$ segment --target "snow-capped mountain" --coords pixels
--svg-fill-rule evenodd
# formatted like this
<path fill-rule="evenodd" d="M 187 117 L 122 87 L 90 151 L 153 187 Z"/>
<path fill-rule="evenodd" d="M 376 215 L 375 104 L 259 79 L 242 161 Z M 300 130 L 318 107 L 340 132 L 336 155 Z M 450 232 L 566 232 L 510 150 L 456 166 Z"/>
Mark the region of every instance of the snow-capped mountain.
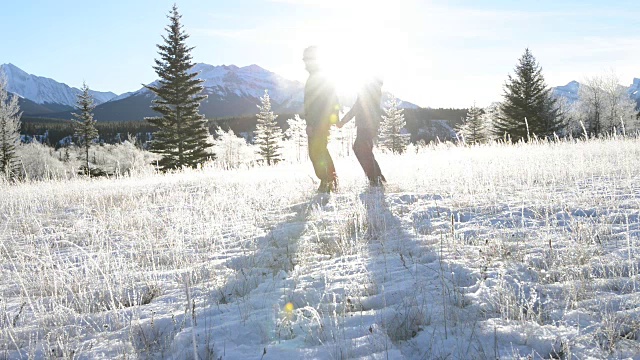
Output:
<path fill-rule="evenodd" d="M 198 74 L 198 78 L 203 80 L 204 92 L 207 96 L 222 97 L 235 96 L 240 97 L 258 99 L 264 95 L 264 89 L 268 90 L 273 108 L 290 109 L 301 108 L 303 104 L 304 86 L 301 82 L 286 79 L 255 64 L 243 67 L 232 65 L 215 66 L 198 62 L 190 71 Z M 119 100 L 135 94 L 150 94 L 149 89 L 143 88 L 135 92 L 124 94 L 111 100 L 114 101 Z M 414 104 L 400 100 L 402 108 L 419 108 Z M 388 100 L 390 95 L 385 93 L 384 100 Z M 352 102 L 345 98 L 344 104 Z M 152 85 L 156 85 L 155 81 Z"/>
<path fill-rule="evenodd" d="M 573 103 L 578 100 L 578 96 L 579 88 L 580 84 L 574 80 L 563 86 L 559 86 L 552 88 L 552 92 L 554 96 L 566 98 L 569 103 Z"/>
<path fill-rule="evenodd" d="M 201 103 L 200 112 L 209 118 L 217 118 L 252 115 L 257 113 L 257 105 L 264 94 L 265 89 L 268 90 L 273 111 L 280 113 L 289 112 L 293 113 L 301 110 L 303 103 L 303 93 L 304 85 L 298 81 L 289 80 L 256 65 L 241 67 L 233 65 L 225 65 L 215 66 L 197 62 L 190 71 L 197 73 L 197 78 L 203 80 L 203 93 L 209 97 Z M 95 118 L 101 121 L 141 120 L 145 117 L 158 115 L 151 110 L 152 101 L 155 95 L 144 86 L 138 90 L 120 95 L 95 108 Z M 158 80 L 148 85 L 158 85 Z"/>
<path fill-rule="evenodd" d="M 243 67 L 228 65 L 215 66 L 198 62 L 191 69 L 203 83 L 203 93 L 209 97 L 201 103 L 200 112 L 208 118 L 251 116 L 257 114 L 257 105 L 267 89 L 269 94 L 273 111 L 277 113 L 301 113 L 303 109 L 304 84 L 299 81 L 288 80 L 255 64 Z M 21 96 L 21 107 L 26 115 L 69 119 L 76 103 L 79 90 L 47 78 L 28 74 L 11 64 L 6 64 L 0 69 L 7 74 L 9 91 Z M 152 101 L 156 96 L 144 86 L 139 89 L 116 96 L 113 92 L 91 92 L 97 105 L 94 111 L 95 118 L 99 121 L 137 121 L 157 114 L 151 110 Z M 414 104 L 398 99 L 402 108 L 419 108 Z M 353 103 L 354 99 L 346 97 L 340 101 L 347 106 Z M 390 95 L 385 93 L 385 102 Z M 150 85 L 158 85 L 156 80 Z"/>
<path fill-rule="evenodd" d="M 243 67 L 239 67 L 235 65 L 222 65 L 216 66 L 197 62 L 190 71 L 198 74 L 197 78 L 203 80 L 203 93 L 209 96 L 201 103 L 200 112 L 208 118 L 217 118 L 247 116 L 255 115 L 258 111 L 256 105 L 260 103 L 260 99 L 264 94 L 265 89 L 268 91 L 273 111 L 277 113 L 301 113 L 303 109 L 304 84 L 298 81 L 290 80 L 284 78 L 255 64 Z M 158 115 L 151 110 L 151 102 L 155 96 L 151 91 L 144 87 L 139 90 L 121 95 L 95 108 L 95 118 L 102 121 L 140 120 L 146 117 Z M 418 108 L 414 104 L 400 100 L 404 108 Z M 348 105 L 352 103 L 348 98 L 341 102 Z M 149 85 L 158 85 L 156 81 Z"/>
<path fill-rule="evenodd" d="M 7 80 L 7 90 L 12 93 L 16 94 L 22 98 L 29 100 L 40 105 L 68 106 L 74 108 L 77 102 L 77 95 L 81 93 L 80 89 L 74 88 L 49 78 L 29 74 L 12 64 L 1 64 L 0 71 L 5 73 Z M 104 92 L 89 90 L 96 104 L 99 105 L 115 97 L 116 94 L 109 92 Z"/>
<path fill-rule="evenodd" d="M 216 66 L 197 62 L 190 71 L 198 74 L 197 78 L 203 80 L 202 86 L 204 87 L 203 93 L 210 97 L 221 98 L 233 97 L 258 99 L 263 96 L 266 88 L 269 93 L 273 108 L 298 107 L 303 101 L 303 91 L 304 85 L 298 81 L 288 80 L 255 64 L 243 67 L 232 65 L 224 65 Z M 112 101 L 122 100 L 126 97 L 140 95 L 152 95 L 151 91 L 144 87 L 139 90 L 116 97 Z M 157 85 L 157 81 L 149 85 Z"/>
<path fill-rule="evenodd" d="M 303 103 L 303 84 L 297 81 L 288 80 L 276 74 L 266 70 L 255 64 L 240 68 L 234 65 L 224 66 L 215 66 L 199 63 L 192 68 L 192 71 L 199 73 L 198 77 L 204 81 L 205 92 L 210 96 L 214 95 L 222 97 L 228 96 L 232 94 L 241 97 L 259 98 L 264 95 L 265 89 L 269 91 L 270 99 L 281 107 L 286 108 L 296 107 Z"/>

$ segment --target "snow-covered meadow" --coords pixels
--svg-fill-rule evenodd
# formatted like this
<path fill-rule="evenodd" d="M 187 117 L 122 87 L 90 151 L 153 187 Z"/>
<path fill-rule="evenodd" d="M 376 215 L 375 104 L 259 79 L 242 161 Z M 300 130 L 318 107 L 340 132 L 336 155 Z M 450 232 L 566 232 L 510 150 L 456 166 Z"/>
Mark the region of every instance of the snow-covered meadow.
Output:
<path fill-rule="evenodd" d="M 640 139 L 619 139 L 466 147 L 442 144 L 399 156 L 377 154 L 388 184 L 383 191 L 369 189 L 353 155 L 336 159 L 341 191 L 327 197 L 317 196 L 310 162 L 225 170 L 214 167 L 166 175 L 149 174 L 113 179 L 75 179 L 0 185 L 0 359 L 62 358 L 71 359 L 469 359 L 557 358 L 561 359 L 640 358 L 639 236 L 640 232 Z"/>

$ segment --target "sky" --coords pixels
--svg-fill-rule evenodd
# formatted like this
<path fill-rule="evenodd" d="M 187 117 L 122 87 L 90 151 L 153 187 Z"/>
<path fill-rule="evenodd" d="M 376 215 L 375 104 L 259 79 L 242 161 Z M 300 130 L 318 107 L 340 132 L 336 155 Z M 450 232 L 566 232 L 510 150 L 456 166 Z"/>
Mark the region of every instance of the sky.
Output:
<path fill-rule="evenodd" d="M 545 0 L 531 1 L 484 0 L 396 0 L 392 1 L 358 0 L 203 0 L 180 1 L 150 0 L 113 0 L 106 2 L 90 2 L 75 0 L 25 0 L 5 2 L 0 6 L 0 32 L 3 36 L 0 52 L 0 63 L 11 63 L 31 74 L 47 77 L 79 88 L 84 81 L 93 90 L 121 93 L 138 90 L 142 84 L 154 81 L 157 77 L 152 68 L 168 22 L 167 16 L 173 4 L 177 4 L 185 31 L 190 35 L 186 45 L 193 46 L 193 61 L 216 65 L 245 66 L 255 64 L 289 79 L 305 81 L 307 74 L 301 59 L 303 49 L 310 45 L 318 45 L 323 53 L 327 70 L 334 74 L 337 85 L 342 88 L 356 87 L 358 81 L 368 76 L 381 76 L 384 80 L 384 89 L 405 100 L 423 107 L 454 107 L 485 106 L 502 99 L 503 85 L 526 48 L 530 49 L 542 68 L 548 86 L 557 86 L 613 72 L 624 86 L 630 85 L 634 77 L 640 78 L 640 1 Z"/>

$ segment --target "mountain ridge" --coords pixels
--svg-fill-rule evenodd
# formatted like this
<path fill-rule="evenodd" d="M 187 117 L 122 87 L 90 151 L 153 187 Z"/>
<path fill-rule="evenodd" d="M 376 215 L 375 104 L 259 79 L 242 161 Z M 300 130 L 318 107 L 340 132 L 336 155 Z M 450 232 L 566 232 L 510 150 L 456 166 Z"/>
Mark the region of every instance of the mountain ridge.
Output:
<path fill-rule="evenodd" d="M 12 93 L 16 94 L 22 98 L 27 99 L 38 105 L 61 105 L 75 107 L 77 100 L 77 95 L 81 93 L 81 90 L 47 77 L 30 74 L 10 63 L 0 65 L 0 73 L 4 73 L 7 77 L 7 90 Z M 108 92 L 89 90 L 92 96 L 96 105 L 104 103 L 117 96 L 114 92 Z"/>
<path fill-rule="evenodd" d="M 269 92 L 273 111 L 277 113 L 303 113 L 304 84 L 295 80 L 290 80 L 254 64 L 241 67 L 234 65 L 211 65 L 204 63 L 196 63 L 190 71 L 198 73 L 198 78 L 203 80 L 203 93 L 209 97 L 201 104 L 200 111 L 208 118 L 217 118 L 254 115 L 257 111 L 257 106 L 266 88 Z M 46 77 L 29 74 L 11 63 L 0 65 L 0 71 L 7 75 L 8 91 L 19 96 L 21 109 L 26 116 L 71 119 L 80 90 Z M 150 109 L 155 95 L 144 86 L 137 90 L 118 95 L 112 92 L 107 92 L 90 90 L 96 105 L 94 114 L 97 121 L 141 121 L 146 117 L 158 115 Z M 567 99 L 569 103 L 577 102 L 580 83 L 574 80 L 564 85 L 551 87 L 553 94 Z M 640 78 L 634 78 L 630 86 L 625 87 L 630 97 L 640 105 Z M 341 103 L 350 105 L 355 99 L 355 95 L 341 97 Z M 414 104 L 398 99 L 402 108 L 421 108 Z M 385 92 L 383 101 L 389 100 L 390 94 Z M 158 84 L 156 80 L 149 85 Z"/>
<path fill-rule="evenodd" d="M 216 118 L 254 115 L 257 111 L 257 106 L 266 89 L 269 93 L 273 111 L 277 113 L 301 113 L 303 109 L 304 84 L 298 81 L 288 79 L 254 64 L 242 67 L 234 65 L 211 65 L 203 63 L 195 63 L 190 72 L 196 72 L 203 81 L 203 93 L 209 97 L 201 103 L 200 110 L 207 118 Z M 97 101 L 94 116 L 97 121 L 140 121 L 147 117 L 158 115 L 150 109 L 155 95 L 143 85 L 140 89 L 118 95 L 112 93 L 106 101 Z M 23 91 L 16 92 L 21 98 L 25 115 L 37 117 L 42 116 L 64 119 L 71 119 L 75 103 L 69 104 L 71 99 L 64 99 L 63 103 L 46 102 L 34 95 L 34 91 Z M 23 80 L 20 84 L 34 83 L 38 80 L 45 82 L 56 82 L 51 79 L 30 75 L 11 64 L 9 82 L 13 84 L 13 77 L 18 74 L 23 78 L 32 77 L 31 82 Z M 419 108 L 414 104 L 398 99 L 403 108 Z M 345 104 L 350 104 L 354 99 L 346 98 L 340 101 Z M 157 80 L 148 85 L 158 84 Z M 385 94 L 385 100 L 389 98 L 389 94 Z M 56 83 L 68 88 L 66 84 Z M 14 85 L 11 89 L 20 88 Z M 38 88 L 46 89 L 45 85 Z"/>

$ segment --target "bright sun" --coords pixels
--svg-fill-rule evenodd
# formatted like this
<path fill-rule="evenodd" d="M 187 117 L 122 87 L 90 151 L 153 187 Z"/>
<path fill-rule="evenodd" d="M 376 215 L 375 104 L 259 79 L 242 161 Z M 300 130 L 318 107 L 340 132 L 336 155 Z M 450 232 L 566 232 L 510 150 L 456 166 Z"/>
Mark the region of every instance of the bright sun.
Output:
<path fill-rule="evenodd" d="M 383 50 L 382 44 L 386 34 L 380 20 L 383 14 L 362 13 L 362 7 L 357 10 L 342 13 L 335 19 L 335 23 L 328 27 L 315 28 L 313 32 L 314 43 L 319 49 L 319 61 L 322 68 L 333 81 L 339 93 L 351 95 L 355 95 L 364 83 L 373 77 L 381 77 L 384 81 L 384 76 L 391 59 L 389 53 Z"/>
<path fill-rule="evenodd" d="M 323 59 L 322 65 L 328 76 L 331 78 L 339 92 L 347 94 L 355 94 L 366 81 L 375 76 L 382 76 L 383 70 L 380 64 L 376 64 L 375 56 L 368 48 L 359 46 L 352 46 L 352 47 L 340 49 L 335 49 L 333 53 Z"/>

